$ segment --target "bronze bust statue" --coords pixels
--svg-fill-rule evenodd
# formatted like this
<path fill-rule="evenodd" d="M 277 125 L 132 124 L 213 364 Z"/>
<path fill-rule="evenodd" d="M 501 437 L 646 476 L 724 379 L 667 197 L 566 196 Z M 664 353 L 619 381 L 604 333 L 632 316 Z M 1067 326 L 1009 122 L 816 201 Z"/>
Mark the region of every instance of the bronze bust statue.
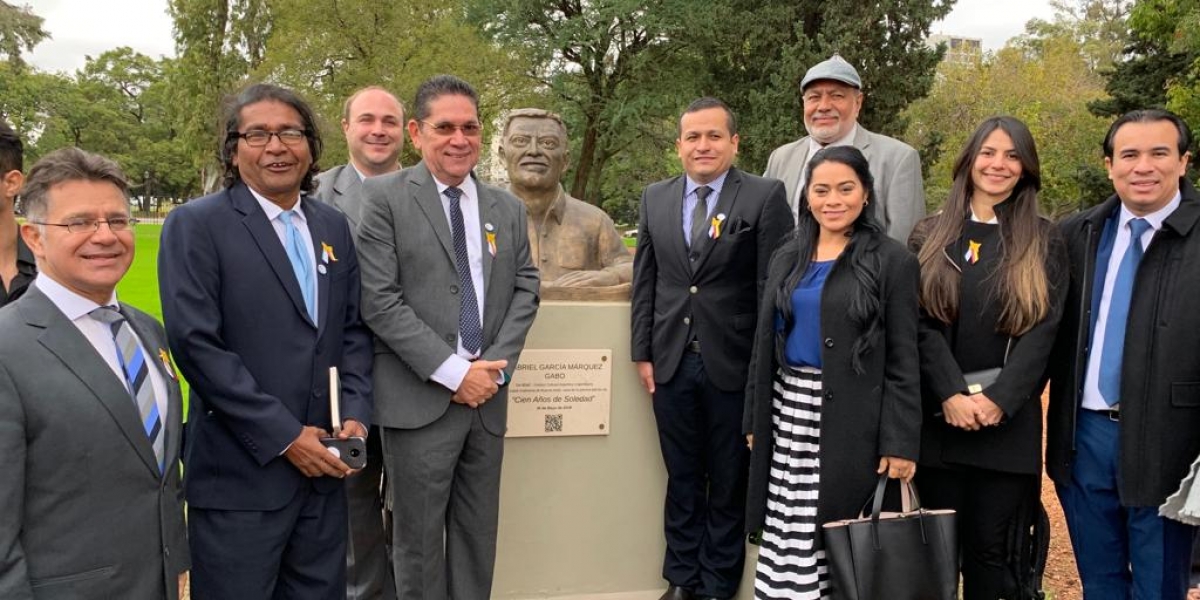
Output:
<path fill-rule="evenodd" d="M 544 110 L 527 108 L 510 111 L 505 121 L 499 151 L 508 173 L 510 191 L 523 200 L 528 210 L 528 229 L 532 259 L 541 272 L 542 298 L 549 300 L 628 300 L 632 273 L 632 258 L 609 216 L 599 208 L 567 195 L 560 182 L 567 165 L 568 155 L 566 126 L 558 115 Z"/>

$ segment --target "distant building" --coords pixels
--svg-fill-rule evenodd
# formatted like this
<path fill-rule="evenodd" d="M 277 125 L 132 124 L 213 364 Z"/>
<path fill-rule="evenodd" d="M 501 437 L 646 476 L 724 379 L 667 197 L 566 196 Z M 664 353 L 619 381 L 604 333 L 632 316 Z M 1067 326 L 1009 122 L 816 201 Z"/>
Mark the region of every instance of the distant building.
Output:
<path fill-rule="evenodd" d="M 982 56 L 982 39 L 951 35 L 935 34 L 927 38 L 926 43 L 931 47 L 935 47 L 940 43 L 945 43 L 946 50 L 943 60 L 947 62 L 958 64 L 975 64 Z"/>

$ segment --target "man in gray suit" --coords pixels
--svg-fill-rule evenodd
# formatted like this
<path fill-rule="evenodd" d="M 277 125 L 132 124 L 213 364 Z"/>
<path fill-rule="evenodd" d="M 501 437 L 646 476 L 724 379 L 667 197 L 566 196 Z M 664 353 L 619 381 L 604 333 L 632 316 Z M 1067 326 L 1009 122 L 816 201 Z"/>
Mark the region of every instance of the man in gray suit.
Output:
<path fill-rule="evenodd" d="M 376 336 L 375 365 L 375 421 L 382 427 L 385 462 L 394 511 L 393 562 L 398 598 L 415 600 L 482 599 L 490 597 L 498 519 L 500 471 L 506 422 L 506 389 L 538 307 L 539 277 L 530 259 L 525 204 L 509 193 L 476 180 L 472 172 L 478 160 L 481 136 L 477 95 L 469 84 L 453 76 L 439 75 L 419 86 L 407 130 L 423 161 L 401 172 L 364 180 L 365 202 L 358 234 L 364 320 Z"/>
<path fill-rule="evenodd" d="M 809 135 L 780 147 L 771 153 L 764 176 L 784 180 L 793 215 L 797 214 L 799 199 L 805 183 L 803 179 L 805 167 L 816 152 L 829 145 L 852 145 L 860 149 L 868 160 L 875 181 L 876 215 L 890 237 L 905 243 L 913 227 L 925 214 L 925 201 L 919 156 L 914 148 L 896 139 L 868 131 L 856 122 L 864 100 L 861 79 L 853 66 L 837 54 L 807 70 L 801 84 L 804 124 Z"/>
<path fill-rule="evenodd" d="M 0 455 L 6 459 L 4 485 L 0 486 L 0 597 L 9 600 L 57 599 L 106 600 L 114 598 L 148 600 L 177 598 L 190 565 L 180 483 L 181 397 L 163 329 L 153 317 L 116 300 L 115 287 L 130 266 L 134 253 L 133 219 L 129 215 L 126 180 L 114 161 L 69 147 L 49 154 L 34 165 L 23 191 L 27 221 L 20 229 L 41 271 L 26 294 L 0 312 Z"/>
<path fill-rule="evenodd" d="M 345 101 L 341 123 L 350 154 L 349 163 L 335 167 L 318 175 L 316 199 L 330 204 L 345 214 L 353 229 L 357 229 L 363 203 L 361 183 L 364 179 L 400 170 L 398 158 L 403 146 L 403 106 L 393 94 L 377 85 L 357 90 Z M 385 511 L 381 438 L 378 426 L 372 424 L 367 440 L 367 465 L 361 471 L 346 478 L 349 523 L 347 553 L 347 600 L 366 600 L 391 599 L 395 596 L 388 544 L 391 528 L 389 514 Z"/>
<path fill-rule="evenodd" d="M 334 167 L 320 174 L 316 180 L 318 184 L 317 198 L 337 208 L 346 215 L 353 229 L 357 229 L 362 211 L 361 183 L 364 179 L 390 173 L 400 169 L 399 157 L 403 147 L 404 137 L 403 106 L 393 94 L 382 87 L 370 86 L 354 92 L 344 103 L 341 126 L 346 139 L 350 156 L 347 164 Z"/>

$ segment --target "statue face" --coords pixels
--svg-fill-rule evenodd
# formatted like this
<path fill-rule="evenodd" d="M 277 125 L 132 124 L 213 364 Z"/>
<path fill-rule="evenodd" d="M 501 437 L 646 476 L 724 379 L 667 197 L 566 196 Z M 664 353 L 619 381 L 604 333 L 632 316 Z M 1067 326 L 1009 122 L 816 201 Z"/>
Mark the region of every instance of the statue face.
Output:
<path fill-rule="evenodd" d="M 514 184 L 527 188 L 542 189 L 557 186 L 566 168 L 567 158 L 567 142 L 565 134 L 556 121 L 548 118 L 526 117 L 516 117 L 510 122 L 507 134 L 502 143 L 502 151 L 510 181 Z"/>

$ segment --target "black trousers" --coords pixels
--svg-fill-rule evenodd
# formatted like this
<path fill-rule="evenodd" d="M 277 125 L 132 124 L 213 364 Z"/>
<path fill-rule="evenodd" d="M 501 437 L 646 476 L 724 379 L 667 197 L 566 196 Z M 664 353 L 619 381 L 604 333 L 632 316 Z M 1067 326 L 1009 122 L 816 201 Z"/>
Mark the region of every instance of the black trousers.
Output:
<path fill-rule="evenodd" d="M 917 469 L 916 480 L 923 507 L 934 509 L 951 508 L 958 512 L 957 525 L 963 581 L 962 600 L 995 600 L 1018 597 L 1018 584 L 1008 553 L 1008 537 L 1012 524 L 1023 504 L 1038 492 L 1038 477 L 1033 475 L 1008 473 L 979 468 L 941 469 L 922 466 Z"/>
<path fill-rule="evenodd" d="M 653 403 L 662 453 L 668 475 L 664 520 L 667 547 L 662 575 L 668 582 L 691 590 L 702 597 L 731 598 L 737 591 L 743 569 L 746 486 L 749 453 L 741 429 L 744 392 L 722 392 L 707 378 L 699 353 L 685 353 L 678 370 L 670 381 L 656 386 Z"/>

